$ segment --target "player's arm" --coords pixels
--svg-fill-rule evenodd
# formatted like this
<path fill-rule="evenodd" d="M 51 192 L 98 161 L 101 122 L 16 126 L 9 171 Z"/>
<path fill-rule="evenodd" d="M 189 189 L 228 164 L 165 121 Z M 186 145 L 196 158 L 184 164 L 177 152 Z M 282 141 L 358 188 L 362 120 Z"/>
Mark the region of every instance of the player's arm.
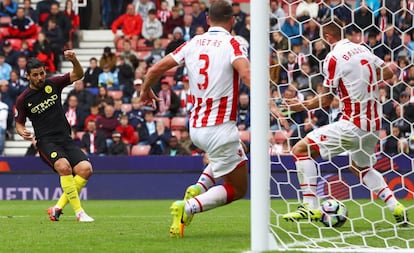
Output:
<path fill-rule="evenodd" d="M 391 68 L 387 65 L 386 64 L 382 64 L 379 68 L 377 68 L 376 72 L 377 76 L 377 80 L 388 80 L 392 78 L 394 74 Z"/>
<path fill-rule="evenodd" d="M 240 77 L 244 84 L 246 84 L 250 89 L 250 65 L 249 61 L 245 58 L 236 58 L 238 59 L 234 60 L 232 64 L 234 69 L 238 72 Z"/>
<path fill-rule="evenodd" d="M 25 125 L 18 122 L 16 122 L 16 130 L 19 135 L 26 140 L 31 141 L 32 141 L 33 137 L 34 137 L 32 132 L 29 130 L 25 128 Z"/>
<path fill-rule="evenodd" d="M 331 87 L 327 87 L 325 86 L 324 85 L 322 94 L 319 94 L 311 99 L 303 101 L 303 102 L 296 98 L 292 99 L 285 99 L 283 102 L 285 107 L 287 107 L 291 110 L 296 111 L 311 110 L 316 108 L 325 107 L 330 105 L 333 99 L 334 95 L 334 91 Z"/>
<path fill-rule="evenodd" d="M 155 84 L 166 71 L 178 65 L 178 63 L 173 59 L 174 58 L 170 55 L 165 56 L 162 60 L 158 62 L 149 69 L 145 78 L 144 82 L 142 86 L 141 93 L 139 99 L 139 101 L 147 105 L 149 105 L 153 106 L 153 99 L 158 100 L 157 96 L 154 93 L 151 88 L 152 85 Z"/>
<path fill-rule="evenodd" d="M 72 63 L 73 67 L 72 71 L 70 73 L 70 82 L 72 83 L 84 77 L 84 73 L 83 69 L 78 60 L 74 51 L 72 50 L 65 50 L 64 53 L 64 57 Z"/>

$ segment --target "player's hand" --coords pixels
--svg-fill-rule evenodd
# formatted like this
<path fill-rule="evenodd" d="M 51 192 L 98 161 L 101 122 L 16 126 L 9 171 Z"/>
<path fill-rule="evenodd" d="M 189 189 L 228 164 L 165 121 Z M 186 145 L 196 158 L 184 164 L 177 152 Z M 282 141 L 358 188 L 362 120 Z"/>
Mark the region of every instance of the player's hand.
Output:
<path fill-rule="evenodd" d="M 25 129 L 21 135 L 25 140 L 32 141 L 34 136 L 33 133 L 29 130 Z"/>
<path fill-rule="evenodd" d="M 288 110 L 291 111 L 301 111 L 305 109 L 304 105 L 303 104 L 299 99 L 295 98 L 290 98 L 292 99 L 284 99 L 282 102 L 282 106 Z"/>
<path fill-rule="evenodd" d="M 64 52 L 64 56 L 67 60 L 72 61 L 76 59 L 76 54 L 74 50 L 65 50 Z"/>
<path fill-rule="evenodd" d="M 155 94 L 151 88 L 150 90 L 146 92 L 142 91 L 141 92 L 138 103 L 140 103 L 147 106 L 150 106 L 155 109 L 156 107 L 156 102 L 160 101 L 161 99 L 158 98 Z"/>

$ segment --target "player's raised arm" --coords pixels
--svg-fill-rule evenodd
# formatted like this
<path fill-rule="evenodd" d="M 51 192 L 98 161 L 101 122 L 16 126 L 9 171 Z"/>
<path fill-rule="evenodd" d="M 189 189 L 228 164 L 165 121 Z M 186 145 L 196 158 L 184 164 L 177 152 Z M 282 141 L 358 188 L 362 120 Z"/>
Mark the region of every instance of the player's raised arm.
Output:
<path fill-rule="evenodd" d="M 70 73 L 70 81 L 73 82 L 74 82 L 84 77 L 84 73 L 83 69 L 78 60 L 74 51 L 72 50 L 65 50 L 64 53 L 64 57 L 72 63 L 73 67 L 72 71 Z"/>
<path fill-rule="evenodd" d="M 311 99 L 303 101 L 303 102 L 296 98 L 290 99 L 285 99 L 283 102 L 284 106 L 289 108 L 289 110 L 297 111 L 310 110 L 317 108 L 324 107 L 330 105 L 332 101 L 334 96 L 332 92 L 332 89 L 328 87 L 323 87 L 323 93 L 319 95 L 315 96 Z"/>
<path fill-rule="evenodd" d="M 156 83 L 165 72 L 171 68 L 177 66 L 178 64 L 170 55 L 165 56 L 162 60 L 158 62 L 149 69 L 146 76 L 143 84 L 142 87 L 139 99 L 140 102 L 146 105 L 155 106 L 154 103 L 158 98 L 154 93 L 151 88 L 152 85 Z"/>

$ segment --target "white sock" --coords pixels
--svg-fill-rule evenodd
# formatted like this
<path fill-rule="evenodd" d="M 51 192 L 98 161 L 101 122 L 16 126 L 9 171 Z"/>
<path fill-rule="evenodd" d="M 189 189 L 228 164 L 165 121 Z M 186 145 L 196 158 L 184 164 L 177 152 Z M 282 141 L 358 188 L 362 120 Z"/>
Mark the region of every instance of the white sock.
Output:
<path fill-rule="evenodd" d="M 309 159 L 302 159 L 295 162 L 297 170 L 297 174 L 301 189 L 303 197 L 303 201 L 308 204 L 310 208 L 315 209 L 319 208 L 319 201 L 316 194 L 317 180 L 317 169 L 315 164 L 313 160 Z"/>
<path fill-rule="evenodd" d="M 194 198 L 190 199 L 186 201 L 185 210 L 188 215 L 206 211 L 229 203 L 233 200 L 234 192 L 233 188 L 228 185 L 219 185 L 211 188 L 206 192 Z"/>
<path fill-rule="evenodd" d="M 199 178 L 197 182 L 197 185 L 200 185 L 202 190 L 202 193 L 206 192 L 209 189 L 216 184 L 216 182 L 213 176 L 211 165 L 210 164 L 206 166 Z"/>
<path fill-rule="evenodd" d="M 389 210 L 393 211 L 398 201 L 396 199 L 393 193 L 388 187 L 383 177 L 377 170 L 373 169 L 369 169 L 362 177 L 363 183 L 381 199 L 385 202 Z"/>

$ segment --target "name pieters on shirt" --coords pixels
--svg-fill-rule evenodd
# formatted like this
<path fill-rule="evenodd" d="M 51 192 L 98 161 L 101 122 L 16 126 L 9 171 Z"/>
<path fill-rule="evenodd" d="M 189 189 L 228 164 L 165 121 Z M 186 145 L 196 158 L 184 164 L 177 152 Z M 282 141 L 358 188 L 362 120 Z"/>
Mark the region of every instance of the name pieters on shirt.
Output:
<path fill-rule="evenodd" d="M 363 47 L 357 47 L 355 48 L 354 48 L 346 52 L 342 56 L 342 57 L 344 60 L 348 60 L 353 56 L 359 54 L 364 53 L 368 51 L 369 50 Z"/>
<path fill-rule="evenodd" d="M 221 40 L 204 39 L 200 39 L 202 38 L 196 40 L 196 45 L 199 46 L 205 46 L 220 47 L 220 46 L 222 42 Z"/>
<path fill-rule="evenodd" d="M 58 100 L 58 95 L 56 94 L 52 94 L 50 97 L 37 105 L 36 105 L 31 109 L 31 113 L 36 114 L 36 113 L 39 114 L 43 112 L 47 109 L 56 104 L 56 100 Z"/>

